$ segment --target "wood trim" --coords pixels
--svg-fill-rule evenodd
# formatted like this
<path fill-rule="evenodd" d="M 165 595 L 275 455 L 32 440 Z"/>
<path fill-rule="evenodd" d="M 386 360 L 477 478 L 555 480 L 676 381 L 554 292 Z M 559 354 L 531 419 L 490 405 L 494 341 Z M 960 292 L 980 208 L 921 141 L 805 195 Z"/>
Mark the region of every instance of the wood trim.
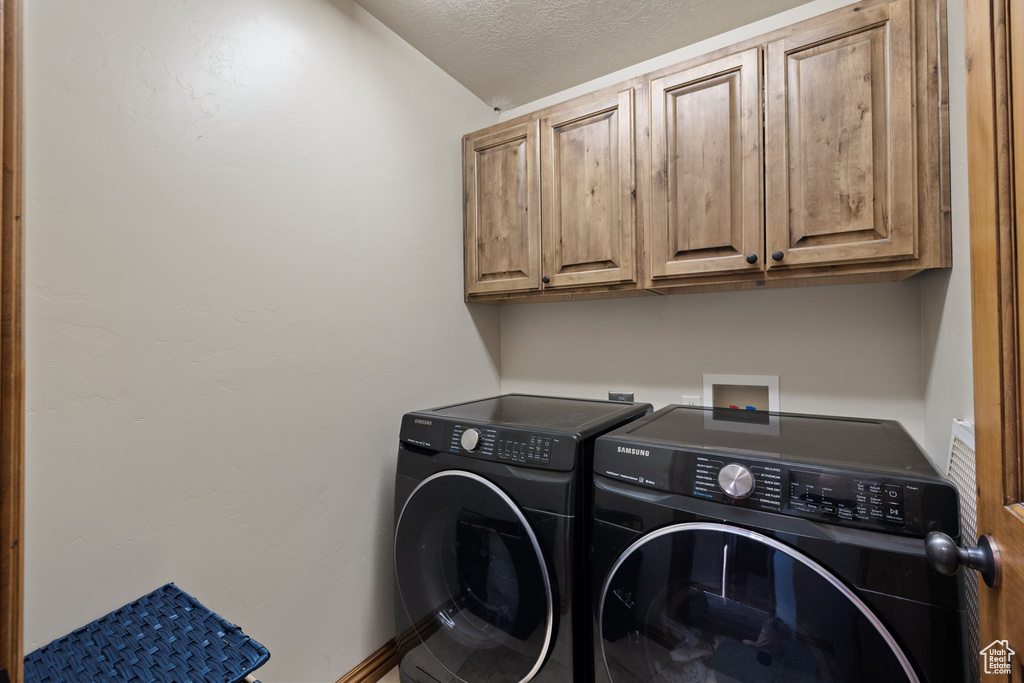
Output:
<path fill-rule="evenodd" d="M 339 679 L 336 683 L 374 683 L 379 680 L 396 666 L 398 662 L 398 648 L 397 639 L 392 639 L 360 664 Z"/>
<path fill-rule="evenodd" d="M 22 134 L 22 0 L 7 0 L 0 4 L 0 21 L 2 25 L 2 135 L 0 151 L 2 162 L 2 192 L 0 196 L 0 667 L 7 670 L 12 683 L 21 683 L 23 647 L 22 633 L 23 567 L 22 540 L 24 511 L 23 497 L 24 455 L 24 392 L 22 264 L 22 234 L 21 221 L 23 193 Z"/>
<path fill-rule="evenodd" d="M 978 533 L 994 537 L 1003 558 L 1002 584 L 996 589 L 981 588 L 979 595 L 980 643 L 1005 638 L 1018 653 L 1024 640 L 1024 624 L 1019 617 L 1024 601 L 1024 523 L 1018 503 L 1021 499 L 1022 434 L 1021 335 L 1022 262 L 1024 257 L 1017 232 L 1024 220 L 1024 207 L 1013 203 L 1013 174 L 1015 160 L 1020 165 L 1024 152 L 1013 145 L 1014 118 L 1011 98 L 1024 83 L 1024 73 L 1011 73 L 1010 62 L 1022 48 L 1010 39 L 1011 29 L 1018 37 L 1024 29 L 1014 28 L 1021 21 L 1019 0 L 966 0 L 965 5 L 965 42 L 972 299 L 974 384 L 978 502 Z"/>

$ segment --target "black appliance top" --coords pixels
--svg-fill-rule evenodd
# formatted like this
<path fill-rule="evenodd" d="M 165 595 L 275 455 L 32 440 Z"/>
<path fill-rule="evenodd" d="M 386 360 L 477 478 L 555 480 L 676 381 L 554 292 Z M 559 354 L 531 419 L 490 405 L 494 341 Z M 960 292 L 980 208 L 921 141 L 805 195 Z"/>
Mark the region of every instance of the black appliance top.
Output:
<path fill-rule="evenodd" d="M 416 413 L 477 423 L 484 423 L 492 425 L 547 430 L 579 435 L 583 438 L 606 430 L 633 416 L 643 415 L 652 408 L 648 405 L 607 401 L 514 394 L 500 396 L 443 407 Z"/>
<path fill-rule="evenodd" d="M 955 537 L 960 534 L 957 489 L 944 479 L 898 422 L 883 420 L 669 406 L 596 439 L 593 471 L 598 475 L 709 502 L 904 535 L 922 536 L 937 528 Z"/>
<path fill-rule="evenodd" d="M 897 421 L 841 417 L 705 408 L 689 406 L 668 406 L 606 435 L 607 438 L 767 459 L 776 459 L 790 463 L 862 470 L 929 479 L 942 479 L 931 462 L 901 425 Z"/>

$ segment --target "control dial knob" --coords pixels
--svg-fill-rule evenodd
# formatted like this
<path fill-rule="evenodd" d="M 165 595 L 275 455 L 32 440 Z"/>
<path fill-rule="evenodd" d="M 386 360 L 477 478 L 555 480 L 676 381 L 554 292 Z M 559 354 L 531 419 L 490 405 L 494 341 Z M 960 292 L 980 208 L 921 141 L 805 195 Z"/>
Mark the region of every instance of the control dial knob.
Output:
<path fill-rule="evenodd" d="M 732 463 L 724 466 L 719 472 L 718 479 L 719 486 L 728 497 L 735 499 L 742 499 L 748 497 L 753 491 L 755 487 L 755 480 L 749 469 L 738 464 Z"/>
<path fill-rule="evenodd" d="M 463 432 L 460 440 L 462 448 L 467 451 L 472 452 L 476 450 L 479 444 L 480 434 L 479 430 L 470 427 Z"/>

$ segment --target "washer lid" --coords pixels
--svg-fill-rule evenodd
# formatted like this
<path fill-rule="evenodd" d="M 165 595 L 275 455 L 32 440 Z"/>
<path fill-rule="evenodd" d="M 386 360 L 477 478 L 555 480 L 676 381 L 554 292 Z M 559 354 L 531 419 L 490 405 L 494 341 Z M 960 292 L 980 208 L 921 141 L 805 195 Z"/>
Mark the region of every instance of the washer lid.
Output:
<path fill-rule="evenodd" d="M 422 412 L 436 416 L 486 424 L 547 430 L 585 436 L 611 428 L 628 419 L 640 416 L 650 411 L 651 405 L 608 401 L 512 394 L 499 396 L 440 408 Z"/>
<path fill-rule="evenodd" d="M 446 669 L 461 680 L 494 683 L 524 683 L 533 677 L 545 661 L 552 641 L 554 610 L 549 573 L 537 539 L 525 516 L 507 495 L 490 482 L 469 472 L 445 471 L 423 480 L 409 497 L 396 524 L 395 569 L 400 598 L 426 650 Z"/>
<path fill-rule="evenodd" d="M 929 459 L 902 426 L 896 421 L 845 417 L 706 408 L 670 405 L 602 436 L 597 445 L 597 453 L 617 454 L 616 446 L 651 444 L 661 446 L 751 457 L 761 457 L 797 464 L 866 471 L 938 481 L 943 480 Z M 750 431 L 751 424 L 756 427 L 758 420 L 771 421 L 778 426 L 774 432 Z"/>
<path fill-rule="evenodd" d="M 619 557 L 605 582 L 599 605 L 600 645 L 605 668 L 612 683 L 644 681 L 701 683 L 705 680 L 796 683 L 884 681 L 918 683 L 917 674 L 889 631 L 856 594 L 810 558 L 775 540 L 745 529 L 719 524 L 692 523 L 669 526 L 642 537 Z"/>

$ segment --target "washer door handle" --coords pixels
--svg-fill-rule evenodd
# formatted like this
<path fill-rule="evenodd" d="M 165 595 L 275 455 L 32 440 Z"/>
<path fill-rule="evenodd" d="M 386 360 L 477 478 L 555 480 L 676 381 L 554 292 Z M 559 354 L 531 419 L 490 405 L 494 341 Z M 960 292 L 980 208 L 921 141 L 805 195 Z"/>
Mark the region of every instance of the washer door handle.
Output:
<path fill-rule="evenodd" d="M 962 565 L 979 572 L 987 585 L 993 588 L 998 587 L 1001 579 L 1001 554 L 992 536 L 984 535 L 979 538 L 977 547 L 958 547 L 951 537 L 944 533 L 933 531 L 927 535 L 925 541 L 927 562 L 939 574 L 954 576 Z"/>

